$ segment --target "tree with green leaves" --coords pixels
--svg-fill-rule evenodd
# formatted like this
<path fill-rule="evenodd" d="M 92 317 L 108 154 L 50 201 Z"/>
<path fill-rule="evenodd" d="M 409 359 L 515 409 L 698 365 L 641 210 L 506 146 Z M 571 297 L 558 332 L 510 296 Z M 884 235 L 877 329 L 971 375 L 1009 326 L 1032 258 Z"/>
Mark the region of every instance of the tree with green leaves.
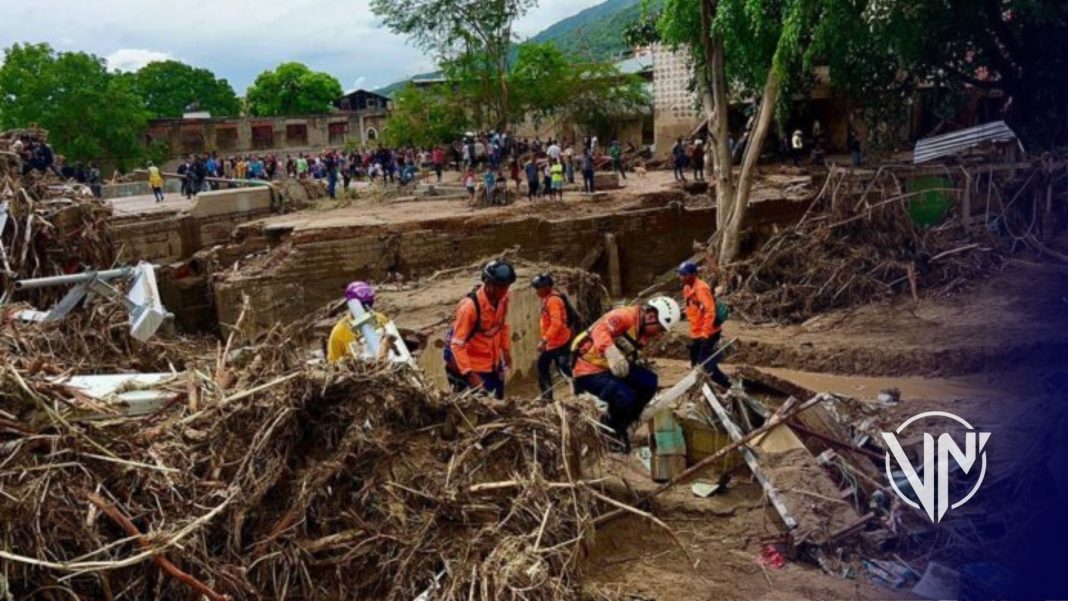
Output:
<path fill-rule="evenodd" d="M 147 107 L 156 118 L 180 118 L 187 109 L 194 107 L 198 110 L 210 112 L 214 116 L 238 116 L 241 111 L 241 103 L 227 79 L 218 78 L 208 69 L 196 68 L 174 60 L 151 62 L 135 72 L 127 75 L 132 79 L 132 86 L 144 100 Z"/>
<path fill-rule="evenodd" d="M 519 46 L 516 59 L 508 77 L 509 87 L 513 90 L 510 122 L 518 122 L 528 116 L 537 124 L 548 118 L 559 115 L 560 109 L 568 102 L 578 69 L 572 66 L 562 52 L 550 43 L 526 43 Z"/>
<path fill-rule="evenodd" d="M 526 43 L 519 47 L 517 57 L 508 78 L 509 86 L 513 91 L 513 123 L 530 117 L 537 125 L 550 118 L 560 125 L 567 121 L 582 126 L 600 135 L 616 136 L 620 123 L 650 110 L 650 98 L 640 77 L 621 73 L 613 64 L 601 62 L 571 64 L 563 53 L 552 43 Z"/>
<path fill-rule="evenodd" d="M 114 162 L 120 169 L 133 165 L 143 157 L 144 149 L 140 139 L 150 115 L 129 79 L 109 72 L 103 59 L 83 52 L 56 52 L 46 44 L 16 44 L 5 50 L 3 63 L 0 67 L 0 128 L 21 128 L 35 124 L 49 131 L 49 141 L 56 151 L 71 160 L 98 160 Z"/>
<path fill-rule="evenodd" d="M 390 146 L 409 146 L 421 148 L 427 148 L 450 142 L 460 137 L 471 126 L 465 103 L 459 98 L 451 86 L 443 85 L 421 88 L 409 84 L 394 96 L 394 109 L 383 133 L 384 142 Z"/>
<path fill-rule="evenodd" d="M 959 99 L 969 90 L 1003 90 L 1008 98 L 1006 118 L 1039 147 L 1059 144 L 1067 130 L 1068 90 L 1061 80 L 1068 66 L 1068 3 L 1058 0 L 668 0 L 657 23 L 660 41 L 690 51 L 712 142 L 709 155 L 717 181 L 717 231 L 714 238 L 721 264 L 737 259 L 739 235 L 760 154 L 777 112 L 782 116 L 794 92 L 803 92 L 817 66 L 828 66 L 832 85 L 854 98 L 861 99 L 871 131 L 891 130 L 895 118 L 901 118 L 920 86 L 952 101 L 946 119 L 960 108 Z M 728 143 L 727 117 L 730 100 L 753 98 L 755 110 L 739 175 L 734 175 Z"/>
<path fill-rule="evenodd" d="M 570 64 L 562 52 L 550 43 L 526 43 L 518 48 L 517 57 L 506 77 L 506 84 L 512 91 L 506 125 L 518 123 L 528 118 L 537 123 L 552 119 L 558 127 L 569 121 L 601 134 L 616 134 L 619 123 L 649 110 L 650 100 L 640 77 L 620 73 L 612 64 L 604 63 Z M 425 146 L 453 140 L 459 133 L 483 123 L 482 99 L 497 92 L 493 83 L 483 88 L 483 80 L 470 74 L 479 72 L 487 65 L 470 54 L 445 64 L 446 83 L 430 88 L 407 87 L 394 97 L 394 109 L 386 133 L 388 144 Z"/>
<path fill-rule="evenodd" d="M 332 103 L 342 96 L 343 90 L 338 80 L 327 73 L 313 71 L 301 63 L 292 62 L 279 65 L 276 69 L 266 71 L 260 74 L 246 92 L 246 100 L 248 111 L 253 116 L 277 116 L 323 113 L 331 111 Z"/>
<path fill-rule="evenodd" d="M 851 0 L 668 0 L 657 23 L 661 42 L 690 50 L 694 59 L 696 79 L 708 125 L 710 142 L 708 155 L 716 179 L 717 229 L 713 238 L 719 262 L 724 265 L 739 258 L 741 228 L 747 210 L 760 156 L 781 102 L 789 101 L 790 92 L 801 87 L 819 57 L 815 51 L 824 47 L 820 39 L 831 35 L 849 19 L 858 17 L 862 4 Z M 735 176 L 729 142 L 728 119 L 731 98 L 753 98 L 755 111 L 739 173 Z"/>
<path fill-rule="evenodd" d="M 1050 147 L 1062 145 L 1068 130 L 1068 86 L 1064 86 L 1064 74 L 1068 72 L 1068 3 L 1060 0 L 871 0 L 864 3 L 862 12 L 848 11 L 853 19 L 835 19 L 840 26 L 821 38 L 827 43 L 818 50 L 838 76 L 836 80 L 869 104 L 898 104 L 921 85 L 946 99 L 959 99 L 965 91 L 1000 91 L 1006 100 L 1003 117 L 1021 134 L 1029 147 Z M 947 121 L 955 110 L 945 112 Z M 857 50 L 865 60 L 856 60 Z"/>
<path fill-rule="evenodd" d="M 410 37 L 421 47 L 437 54 L 439 61 L 445 62 L 465 56 L 476 57 L 484 68 L 468 72 L 486 80 L 490 75 L 498 93 L 484 99 L 490 103 L 492 124 L 502 128 L 508 121 L 510 92 L 507 80 L 514 22 L 536 4 L 536 0 L 371 0 L 372 9 L 392 31 Z"/>

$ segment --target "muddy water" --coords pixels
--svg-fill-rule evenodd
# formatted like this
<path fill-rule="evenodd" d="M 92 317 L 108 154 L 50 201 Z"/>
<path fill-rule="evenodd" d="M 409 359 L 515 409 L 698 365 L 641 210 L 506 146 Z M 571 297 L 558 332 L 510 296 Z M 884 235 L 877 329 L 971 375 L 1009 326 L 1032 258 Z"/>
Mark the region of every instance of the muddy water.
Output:
<path fill-rule="evenodd" d="M 1042 393 L 1039 372 L 1021 371 L 988 375 L 971 375 L 948 378 L 845 376 L 831 374 L 807 372 L 780 368 L 760 368 L 764 371 L 788 380 L 814 391 L 835 393 L 862 398 L 874 398 L 880 391 L 891 388 L 900 389 L 902 398 L 932 401 L 951 401 L 959 399 L 1002 399 L 1016 395 L 1032 396 Z"/>

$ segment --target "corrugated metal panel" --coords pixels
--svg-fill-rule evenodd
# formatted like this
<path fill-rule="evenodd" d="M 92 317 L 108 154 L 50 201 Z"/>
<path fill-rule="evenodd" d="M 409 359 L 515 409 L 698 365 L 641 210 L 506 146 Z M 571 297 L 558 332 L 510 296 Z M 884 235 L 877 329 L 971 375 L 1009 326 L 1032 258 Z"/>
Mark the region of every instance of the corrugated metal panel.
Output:
<path fill-rule="evenodd" d="M 636 74 L 651 70 L 653 67 L 651 56 L 642 56 L 634 57 L 616 62 L 614 65 L 622 74 Z"/>
<path fill-rule="evenodd" d="M 975 147 L 984 142 L 1011 142 L 1016 140 L 1017 136 L 1004 121 L 997 121 L 978 126 L 924 139 L 917 142 L 914 151 L 914 164 L 918 164 L 944 157 L 953 155 L 965 150 Z"/>

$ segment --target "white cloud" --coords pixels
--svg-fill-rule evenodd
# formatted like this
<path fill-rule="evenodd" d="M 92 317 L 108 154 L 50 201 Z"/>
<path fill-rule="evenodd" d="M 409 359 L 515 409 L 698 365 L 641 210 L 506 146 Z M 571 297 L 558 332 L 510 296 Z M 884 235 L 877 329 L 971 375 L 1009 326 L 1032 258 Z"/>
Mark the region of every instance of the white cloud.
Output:
<path fill-rule="evenodd" d="M 143 49 L 125 48 L 114 51 L 105 58 L 109 70 L 115 71 L 123 71 L 127 72 L 136 71 L 151 62 L 163 61 L 171 58 L 170 53 Z"/>

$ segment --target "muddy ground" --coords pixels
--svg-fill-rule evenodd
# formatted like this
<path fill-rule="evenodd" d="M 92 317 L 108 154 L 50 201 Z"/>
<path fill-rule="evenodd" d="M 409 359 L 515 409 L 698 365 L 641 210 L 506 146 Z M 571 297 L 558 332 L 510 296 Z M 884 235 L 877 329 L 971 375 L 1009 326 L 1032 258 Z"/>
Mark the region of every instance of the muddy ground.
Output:
<path fill-rule="evenodd" d="M 900 388 L 903 402 L 885 412 L 887 424 L 922 410 L 939 409 L 964 411 L 1006 399 L 1006 393 L 1027 394 L 1039 391 L 1039 378 L 1068 355 L 1060 340 L 1068 325 L 1068 312 L 1058 291 L 1065 289 L 1068 267 L 1019 254 L 983 281 L 962 283 L 949 296 L 906 299 L 827 314 L 800 325 L 752 325 L 737 321 L 727 322 L 724 339 L 738 339 L 727 364 L 759 366 L 807 388 L 870 399 L 886 388 Z M 808 564 L 789 560 L 783 569 L 766 568 L 757 563 L 764 540 L 781 533 L 759 487 L 743 469 L 725 494 L 701 500 L 685 485 L 658 498 L 653 510 L 678 536 L 689 558 L 663 529 L 636 517 L 621 518 L 601 528 L 583 567 L 591 591 L 622 592 L 639 599 L 870 599 L 909 598 L 906 593 L 875 587 L 862 578 L 829 575 Z M 359 231 L 385 227 L 393 231 L 433 227 L 433 221 L 468 217 L 471 228 L 486 227 L 505 215 L 579 216 L 661 205 L 680 199 L 691 205 L 708 201 L 704 197 L 688 196 L 663 172 L 653 172 L 645 179 L 630 178 L 624 189 L 593 200 L 570 191 L 564 204 L 527 203 L 496 209 L 474 209 L 457 200 L 430 200 L 324 203 L 319 208 L 274 217 L 238 228 L 239 237 L 273 233 L 312 243 L 327 230 Z M 473 271 L 454 269 L 382 288 L 380 306 L 403 328 L 421 333 L 428 356 L 419 361 L 427 370 L 439 371 L 440 339 L 457 302 L 476 282 Z M 516 330 L 518 374 L 509 391 L 526 396 L 534 395 L 532 368 L 537 309 L 532 293 L 524 289 L 513 307 L 513 317 L 523 322 Z M 656 486 L 637 457 L 614 455 L 588 476 L 607 478 L 640 493 Z M 664 386 L 685 374 L 684 332 L 677 332 L 657 360 Z M 274 268 L 269 262 L 248 261 L 239 277 L 256 279 Z M 521 284 L 543 266 L 531 265 L 521 268 Z M 310 285 L 297 276 L 287 294 Z M 1068 236 L 1052 243 L 1053 247 L 1068 252 Z M 326 254 L 323 259 L 341 264 L 347 257 Z M 456 268 L 452 257 L 442 256 L 441 265 Z M 779 188 L 789 184 L 792 178 L 780 176 Z"/>

